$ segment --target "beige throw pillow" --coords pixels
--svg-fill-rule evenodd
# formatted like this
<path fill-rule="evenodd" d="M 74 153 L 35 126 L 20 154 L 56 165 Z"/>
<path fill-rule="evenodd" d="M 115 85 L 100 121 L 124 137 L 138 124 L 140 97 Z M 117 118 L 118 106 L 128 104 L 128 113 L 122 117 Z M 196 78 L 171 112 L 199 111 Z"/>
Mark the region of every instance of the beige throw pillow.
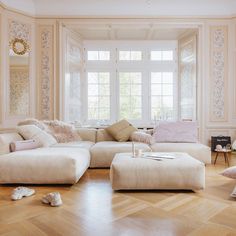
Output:
<path fill-rule="evenodd" d="M 127 120 L 122 120 L 112 125 L 107 128 L 106 129 L 107 132 L 116 140 L 120 142 L 123 142 L 128 141 L 133 132 L 137 131 L 137 129 L 130 124 Z"/>
<path fill-rule="evenodd" d="M 51 135 L 37 127 L 38 126 L 32 125 L 24 125 L 22 126 L 18 126 L 18 131 L 19 133 L 25 140 L 32 139 L 36 141 L 38 145 L 43 146 L 41 147 L 46 147 L 51 146 L 57 143 L 56 139 Z"/>

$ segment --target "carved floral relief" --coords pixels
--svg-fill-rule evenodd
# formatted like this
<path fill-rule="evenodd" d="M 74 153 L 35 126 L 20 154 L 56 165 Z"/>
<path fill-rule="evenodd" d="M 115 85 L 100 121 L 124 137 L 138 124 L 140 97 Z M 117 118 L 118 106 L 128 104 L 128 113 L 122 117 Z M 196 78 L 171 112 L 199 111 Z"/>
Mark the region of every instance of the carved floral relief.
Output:
<path fill-rule="evenodd" d="M 9 114 L 12 115 L 28 115 L 29 113 L 29 73 L 28 68 L 19 69 L 19 68 L 13 69 L 15 68 L 11 68 L 10 73 L 10 105 Z"/>
<path fill-rule="evenodd" d="M 212 93 L 211 100 L 212 105 L 211 110 L 211 118 L 216 121 L 220 121 L 225 119 L 226 115 L 226 107 L 225 109 L 226 104 L 225 99 L 226 95 L 225 92 L 226 80 L 227 80 L 226 76 L 227 46 L 227 31 L 224 26 L 220 27 L 214 27 L 212 28 L 211 41 L 212 46 L 211 49 L 211 69 L 210 67 L 211 74 L 210 72 L 211 78 L 211 95 Z"/>
<path fill-rule="evenodd" d="M 47 28 L 43 28 L 40 35 L 41 45 L 41 92 L 41 102 L 40 100 L 41 106 L 41 118 L 44 119 L 50 119 L 51 107 L 51 101 L 50 103 L 51 95 L 51 79 L 50 77 L 52 68 L 50 68 L 51 62 L 50 64 L 50 60 L 52 60 L 51 56 L 52 38 L 52 32 L 51 30 Z"/>

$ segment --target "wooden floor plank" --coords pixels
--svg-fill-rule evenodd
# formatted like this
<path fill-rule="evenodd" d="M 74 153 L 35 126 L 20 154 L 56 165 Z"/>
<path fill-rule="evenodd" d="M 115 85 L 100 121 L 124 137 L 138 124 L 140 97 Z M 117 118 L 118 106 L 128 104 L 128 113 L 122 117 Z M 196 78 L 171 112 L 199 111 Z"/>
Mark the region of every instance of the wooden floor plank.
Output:
<path fill-rule="evenodd" d="M 17 185 L 0 185 L 0 235 L 8 235 L 12 236 L 19 235 L 32 235 L 36 236 L 55 235 L 77 235 L 82 236 L 103 235 L 107 236 L 126 235 L 131 236 L 148 235 L 189 235 L 193 236 L 200 235 L 223 235 L 236 235 L 236 201 L 229 196 L 235 185 L 236 181 L 222 176 L 219 173 L 226 168 L 223 160 L 219 160 L 216 165 L 208 165 L 206 168 L 206 189 L 195 193 L 191 191 L 122 191 L 114 192 L 111 188 L 108 169 L 89 169 L 77 184 L 72 186 L 68 185 L 52 185 L 48 186 L 44 185 L 39 186 L 33 185 L 28 186 L 36 189 L 36 194 L 32 196 L 19 201 L 11 201 L 10 196 L 12 191 Z M 51 207 L 40 202 L 43 195 L 55 191 L 61 192 L 63 203 L 61 207 Z M 231 157 L 231 165 L 236 164 L 236 157 Z"/>

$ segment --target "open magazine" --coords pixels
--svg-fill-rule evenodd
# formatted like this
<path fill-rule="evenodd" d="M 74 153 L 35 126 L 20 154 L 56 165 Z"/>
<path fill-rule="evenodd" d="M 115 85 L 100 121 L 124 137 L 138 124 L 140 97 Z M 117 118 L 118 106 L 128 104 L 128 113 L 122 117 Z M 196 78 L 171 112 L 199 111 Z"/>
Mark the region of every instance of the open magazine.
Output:
<path fill-rule="evenodd" d="M 142 157 L 144 158 L 157 160 L 161 161 L 167 159 L 171 159 L 169 160 L 176 159 L 176 155 L 169 153 L 152 152 L 151 152 L 149 153 L 144 153 Z"/>

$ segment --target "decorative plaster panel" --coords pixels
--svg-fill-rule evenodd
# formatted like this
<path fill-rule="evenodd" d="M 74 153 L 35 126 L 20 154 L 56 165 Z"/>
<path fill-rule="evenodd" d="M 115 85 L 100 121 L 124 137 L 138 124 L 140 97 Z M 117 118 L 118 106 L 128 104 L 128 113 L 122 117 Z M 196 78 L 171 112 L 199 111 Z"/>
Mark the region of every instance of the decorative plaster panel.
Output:
<path fill-rule="evenodd" d="M 14 38 L 19 38 L 25 40 L 29 46 L 30 44 L 30 25 L 28 24 L 22 23 L 14 20 L 10 20 L 9 23 L 9 41 L 16 39 Z"/>
<path fill-rule="evenodd" d="M 53 87 L 54 73 L 53 54 L 54 50 L 53 45 L 53 36 L 54 30 L 53 26 L 49 25 L 51 26 L 39 26 L 38 36 L 39 40 L 39 53 L 40 57 L 39 62 L 39 97 L 39 115 L 41 119 L 53 119 Z"/>
<path fill-rule="evenodd" d="M 210 29 L 210 78 L 211 84 L 210 89 L 211 93 L 210 102 L 211 106 L 210 113 L 210 121 L 227 121 L 228 116 L 227 97 L 227 83 L 228 77 L 227 79 L 228 61 L 228 26 L 211 26 Z"/>
<path fill-rule="evenodd" d="M 29 71 L 27 67 L 25 68 L 17 68 L 11 67 L 10 74 L 10 98 L 9 111 L 9 115 L 13 116 L 24 115 L 29 115 Z"/>

